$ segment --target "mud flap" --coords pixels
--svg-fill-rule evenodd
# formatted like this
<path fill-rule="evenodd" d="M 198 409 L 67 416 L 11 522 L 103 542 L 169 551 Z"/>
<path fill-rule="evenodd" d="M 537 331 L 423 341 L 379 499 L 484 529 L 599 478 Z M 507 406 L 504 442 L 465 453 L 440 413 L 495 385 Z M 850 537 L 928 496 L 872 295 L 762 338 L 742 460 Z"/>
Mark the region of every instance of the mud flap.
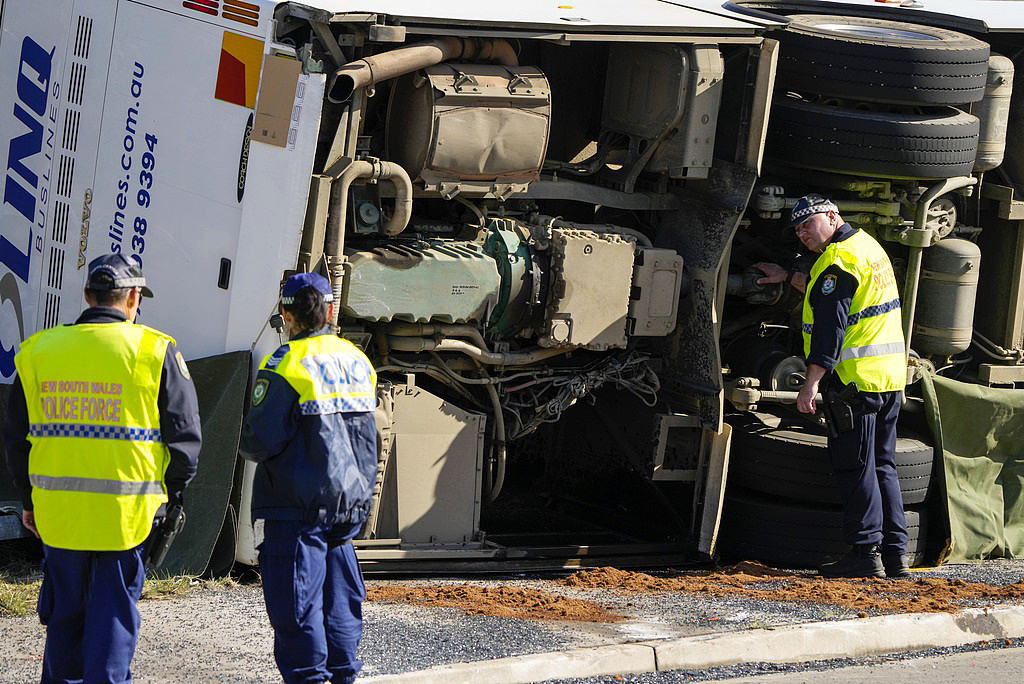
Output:
<path fill-rule="evenodd" d="M 698 543 L 698 550 L 710 557 L 715 557 L 722 510 L 724 502 L 730 452 L 732 427 L 725 422 L 722 432 L 710 434 L 708 456 L 702 455 L 701 462 L 706 464 L 702 478 L 698 478 L 698 485 L 702 487 L 703 501 Z"/>
<path fill-rule="evenodd" d="M 169 551 L 165 561 L 158 570 L 159 575 L 202 574 L 210 567 L 215 573 L 231 566 L 224 559 L 233 557 L 237 504 L 241 473 L 237 451 L 251 371 L 251 355 L 249 351 L 227 353 L 187 362 L 198 394 L 202 426 L 203 441 L 197 476 L 184 493 L 187 523 Z"/>

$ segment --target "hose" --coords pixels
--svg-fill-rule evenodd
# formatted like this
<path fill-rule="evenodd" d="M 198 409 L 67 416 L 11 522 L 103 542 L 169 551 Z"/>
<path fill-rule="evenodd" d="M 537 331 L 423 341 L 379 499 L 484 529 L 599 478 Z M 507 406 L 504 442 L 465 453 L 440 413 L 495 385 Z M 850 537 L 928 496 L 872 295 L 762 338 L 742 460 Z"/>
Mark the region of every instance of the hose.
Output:
<path fill-rule="evenodd" d="M 413 352 L 436 351 L 456 351 L 466 354 L 480 362 L 491 365 L 527 365 L 571 351 L 568 347 L 538 348 L 525 352 L 489 352 L 479 347 L 460 340 L 446 339 L 438 340 L 416 337 L 388 336 L 388 342 L 392 349 L 400 351 Z"/>
<path fill-rule="evenodd" d="M 442 324 L 393 322 L 388 324 L 386 330 L 389 335 L 408 337 L 425 337 L 437 334 L 452 337 L 464 337 L 472 339 L 481 349 L 487 350 L 488 346 L 479 330 L 473 326 L 454 324 Z"/>

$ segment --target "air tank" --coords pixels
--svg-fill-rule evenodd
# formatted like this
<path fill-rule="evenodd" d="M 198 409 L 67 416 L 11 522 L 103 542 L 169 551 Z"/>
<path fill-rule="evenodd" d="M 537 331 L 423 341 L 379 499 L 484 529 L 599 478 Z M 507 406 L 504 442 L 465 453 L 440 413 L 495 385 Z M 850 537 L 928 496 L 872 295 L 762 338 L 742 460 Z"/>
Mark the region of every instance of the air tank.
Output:
<path fill-rule="evenodd" d="M 980 248 L 972 242 L 960 239 L 944 239 L 924 251 L 913 337 L 913 348 L 924 355 L 950 356 L 967 350 L 971 344 L 976 295 L 978 287 L 981 253 Z"/>
<path fill-rule="evenodd" d="M 973 112 L 980 120 L 979 140 L 974 170 L 982 172 L 996 168 L 1002 163 L 1006 145 L 1007 130 L 1014 73 L 1014 66 L 1011 60 L 1002 55 L 992 54 L 989 59 L 989 66 L 984 97 L 982 101 L 976 104 Z"/>

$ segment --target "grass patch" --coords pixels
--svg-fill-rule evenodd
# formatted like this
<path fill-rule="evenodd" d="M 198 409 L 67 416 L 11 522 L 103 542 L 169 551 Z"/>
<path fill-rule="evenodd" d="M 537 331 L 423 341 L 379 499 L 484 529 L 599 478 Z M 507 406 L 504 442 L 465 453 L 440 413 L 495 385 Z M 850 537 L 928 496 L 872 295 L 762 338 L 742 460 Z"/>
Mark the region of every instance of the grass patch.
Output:
<path fill-rule="evenodd" d="M 23 617 L 34 613 L 41 582 L 38 571 L 33 576 L 13 578 L 0 569 L 0 617 Z M 170 577 L 147 579 L 141 596 L 142 600 L 165 600 L 181 597 L 196 591 L 216 589 L 230 589 L 242 586 L 231 578 L 209 579 L 200 579 L 189 576 Z"/>
<path fill-rule="evenodd" d="M 20 539 L 7 542 L 4 548 L 4 559 L 0 564 L 0 617 L 22 617 L 35 612 L 38 593 L 42 577 L 39 562 L 41 555 L 41 547 L 36 539 Z"/>
<path fill-rule="evenodd" d="M 200 590 L 227 589 L 239 588 L 241 585 L 231 577 L 208 579 L 203 579 L 191 576 L 183 575 L 179 576 L 151 577 L 147 579 L 142 594 L 142 599 L 165 600 L 181 597 Z"/>
<path fill-rule="evenodd" d="M 21 617 L 34 614 L 42 577 L 40 563 L 43 551 L 37 540 L 26 540 L 5 542 L 0 560 L 0 617 Z M 141 599 L 171 599 L 186 595 L 195 591 L 238 588 L 242 585 L 232 577 L 205 579 L 189 576 L 162 576 L 156 575 L 146 579 Z"/>
<path fill-rule="evenodd" d="M 36 581 L 24 583 L 18 582 L 11 582 L 0 580 L 0 617 L 21 617 L 35 613 L 36 602 L 41 581 Z"/>

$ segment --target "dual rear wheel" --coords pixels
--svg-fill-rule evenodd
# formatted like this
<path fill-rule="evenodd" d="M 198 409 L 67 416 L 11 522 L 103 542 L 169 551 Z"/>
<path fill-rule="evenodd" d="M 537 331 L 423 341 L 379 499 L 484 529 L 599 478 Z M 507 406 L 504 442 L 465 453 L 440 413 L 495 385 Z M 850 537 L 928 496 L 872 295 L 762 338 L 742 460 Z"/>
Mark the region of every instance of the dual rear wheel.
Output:
<path fill-rule="evenodd" d="M 929 179 L 970 175 L 977 151 L 980 126 L 978 118 L 957 108 L 983 99 L 988 68 L 989 46 L 976 38 L 943 29 L 900 22 L 824 15 L 799 15 L 779 34 L 780 54 L 766 153 L 769 158 L 795 167 L 857 175 L 888 178 Z"/>

